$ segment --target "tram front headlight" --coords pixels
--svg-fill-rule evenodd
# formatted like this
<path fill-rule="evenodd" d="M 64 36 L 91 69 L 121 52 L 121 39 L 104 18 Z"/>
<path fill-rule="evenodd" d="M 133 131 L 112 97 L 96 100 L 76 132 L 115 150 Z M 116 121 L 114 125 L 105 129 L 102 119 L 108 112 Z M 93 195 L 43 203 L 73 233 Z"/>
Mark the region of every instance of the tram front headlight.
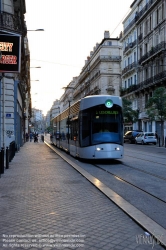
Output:
<path fill-rule="evenodd" d="M 118 147 L 115 148 L 116 151 L 120 151 L 120 148 Z"/>
<path fill-rule="evenodd" d="M 100 151 L 102 149 L 98 147 L 98 148 L 95 149 L 98 151 Z"/>

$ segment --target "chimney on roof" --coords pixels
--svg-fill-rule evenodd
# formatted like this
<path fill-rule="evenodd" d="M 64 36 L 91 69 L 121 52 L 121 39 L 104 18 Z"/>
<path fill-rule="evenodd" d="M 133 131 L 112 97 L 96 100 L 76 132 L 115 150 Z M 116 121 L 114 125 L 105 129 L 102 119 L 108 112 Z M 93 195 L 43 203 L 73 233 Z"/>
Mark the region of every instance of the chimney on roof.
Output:
<path fill-rule="evenodd" d="M 110 35 L 109 31 L 105 31 L 104 34 L 104 38 L 110 38 Z"/>
<path fill-rule="evenodd" d="M 90 54 L 91 57 L 93 55 L 93 51 L 91 51 Z"/>

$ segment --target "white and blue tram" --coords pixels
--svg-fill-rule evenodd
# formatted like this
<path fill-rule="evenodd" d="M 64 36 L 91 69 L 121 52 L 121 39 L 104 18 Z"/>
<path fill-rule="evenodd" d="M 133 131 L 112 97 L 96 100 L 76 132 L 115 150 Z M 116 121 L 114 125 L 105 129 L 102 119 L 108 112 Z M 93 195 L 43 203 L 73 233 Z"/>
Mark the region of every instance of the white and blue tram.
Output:
<path fill-rule="evenodd" d="M 73 156 L 85 159 L 121 159 L 124 153 L 123 148 L 123 123 L 122 102 L 121 97 L 117 96 L 103 95 L 95 95 L 91 96 L 87 96 L 72 105 L 53 119 L 52 122 L 53 126 L 52 143 L 58 147 L 63 149 L 68 152 Z"/>

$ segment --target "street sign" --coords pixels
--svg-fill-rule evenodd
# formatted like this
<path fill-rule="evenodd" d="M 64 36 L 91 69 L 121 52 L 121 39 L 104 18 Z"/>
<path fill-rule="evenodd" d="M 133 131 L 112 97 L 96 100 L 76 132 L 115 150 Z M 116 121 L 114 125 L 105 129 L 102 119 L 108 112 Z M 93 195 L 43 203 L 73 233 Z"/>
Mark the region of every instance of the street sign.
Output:
<path fill-rule="evenodd" d="M 12 114 L 10 113 L 6 113 L 6 118 L 11 118 Z"/>

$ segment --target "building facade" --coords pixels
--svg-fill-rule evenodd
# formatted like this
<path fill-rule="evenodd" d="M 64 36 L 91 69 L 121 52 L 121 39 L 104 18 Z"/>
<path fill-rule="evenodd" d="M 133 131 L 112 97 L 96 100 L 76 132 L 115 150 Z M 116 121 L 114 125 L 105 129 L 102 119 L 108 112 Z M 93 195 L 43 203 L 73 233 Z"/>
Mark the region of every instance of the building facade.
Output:
<path fill-rule="evenodd" d="M 6 0 L 4 1 L 0 0 L 0 50 L 1 54 L 0 65 L 0 150 L 3 146 L 4 150 L 8 147 L 10 148 L 11 144 L 14 144 L 15 150 L 19 150 L 20 146 L 22 146 L 24 142 L 25 138 L 25 133 L 28 132 L 28 121 L 31 115 L 31 109 L 30 86 L 30 60 L 27 35 L 27 30 L 24 18 L 24 15 L 26 12 L 25 0 L 14 0 L 16 1 Z M 14 53 L 15 41 L 12 44 L 13 51 L 8 46 L 8 49 L 4 47 L 8 40 L 4 41 L 4 37 L 8 38 L 15 37 L 19 39 L 18 57 L 13 57 L 19 65 L 18 70 L 13 70 L 11 62 L 7 62 L 7 58 L 11 59 L 13 55 L 9 55 Z M 8 63 L 8 68 L 6 72 L 4 69 L 4 65 Z"/>
<path fill-rule="evenodd" d="M 132 4 L 130 13 L 123 22 L 124 30 L 120 39 L 123 45 L 122 74 L 122 82 L 121 97 L 129 99 L 132 103 L 132 108 L 139 111 L 139 119 L 137 123 L 133 124 L 132 129 L 141 129 L 144 131 L 156 131 L 160 136 L 161 132 L 161 125 L 159 120 L 151 121 L 146 112 L 146 105 L 150 97 L 152 96 L 155 89 L 161 86 L 166 87 L 166 11 L 166 0 L 135 0 Z M 164 125 L 165 129 L 166 131 L 166 125 Z"/>

